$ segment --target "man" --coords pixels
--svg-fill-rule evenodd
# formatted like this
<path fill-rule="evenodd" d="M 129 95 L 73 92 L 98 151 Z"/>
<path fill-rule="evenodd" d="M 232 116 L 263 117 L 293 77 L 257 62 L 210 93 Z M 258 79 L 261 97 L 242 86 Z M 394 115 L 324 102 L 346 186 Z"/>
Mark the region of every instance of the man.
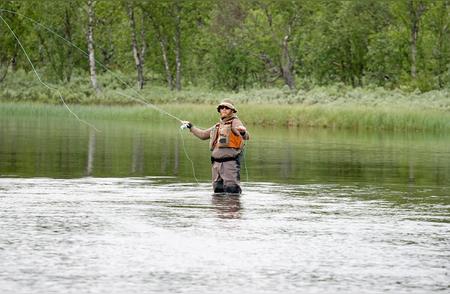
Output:
<path fill-rule="evenodd" d="M 249 139 L 249 135 L 245 127 L 236 115 L 237 109 L 230 100 L 224 100 L 216 107 L 220 115 L 220 120 L 217 124 L 210 128 L 205 130 L 196 127 L 187 121 L 183 121 L 193 134 L 197 137 L 203 140 L 210 139 L 210 144 L 212 168 L 212 180 L 213 188 L 215 193 L 228 193 L 241 194 L 240 179 L 240 160 L 243 153 L 244 141 Z"/>

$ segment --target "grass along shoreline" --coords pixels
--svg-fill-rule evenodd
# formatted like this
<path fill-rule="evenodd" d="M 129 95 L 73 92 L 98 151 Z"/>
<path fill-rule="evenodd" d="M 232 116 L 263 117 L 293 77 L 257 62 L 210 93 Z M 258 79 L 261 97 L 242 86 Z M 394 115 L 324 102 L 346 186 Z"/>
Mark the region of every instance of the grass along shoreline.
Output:
<path fill-rule="evenodd" d="M 450 130 L 450 112 L 431 109 L 422 109 L 414 107 L 399 108 L 382 106 L 377 107 L 351 104 L 345 105 L 323 105 L 319 104 L 311 105 L 296 104 L 252 103 L 237 103 L 239 117 L 248 125 L 284 127 L 312 127 L 340 129 L 411 131 L 433 131 L 438 132 Z M 81 118 L 87 120 L 119 120 L 159 122 L 166 122 L 178 123 L 173 119 L 148 106 L 126 106 L 70 105 L 71 109 Z M 0 114 L 2 118 L 9 116 L 36 117 L 50 117 L 71 118 L 75 119 L 63 105 L 56 105 L 36 103 L 14 103 L 0 102 Z M 201 126 L 210 126 L 218 119 L 214 104 L 180 103 L 182 104 L 161 104 L 157 106 L 181 119 L 190 121 Z"/>
<path fill-rule="evenodd" d="M 418 91 L 411 92 L 406 89 L 387 89 L 370 85 L 363 88 L 353 88 L 340 83 L 324 86 L 300 84 L 300 89 L 292 91 L 285 87 L 243 89 L 237 93 L 217 90 L 191 85 L 184 87 L 182 91 L 171 91 L 165 86 L 149 82 L 138 94 L 147 101 L 184 120 L 188 120 L 203 126 L 208 126 L 217 120 L 216 104 L 223 99 L 232 99 L 240 111 L 238 116 L 248 125 L 295 127 L 314 127 L 344 129 L 365 129 L 446 131 L 450 130 L 450 88 L 422 93 Z M 133 100 L 129 96 L 137 98 L 135 90 L 120 83 L 114 75 L 104 74 L 98 76 L 102 91 L 97 95 L 92 89 L 89 78 L 83 75 L 74 75 L 70 82 L 50 84 L 54 88 L 59 90 L 67 103 L 82 119 L 109 119 L 164 121 L 177 121 Z M 68 117 L 72 116 L 62 105 L 56 91 L 51 91 L 42 86 L 31 72 L 27 73 L 23 70 L 7 76 L 0 86 L 0 114 L 54 116 Z M 134 85 L 134 79 L 129 75 L 117 73 L 128 85 Z"/>
<path fill-rule="evenodd" d="M 215 105 L 223 99 L 231 99 L 238 105 L 246 104 L 295 105 L 299 104 L 304 106 L 317 105 L 326 105 L 340 107 L 357 107 L 361 106 L 381 108 L 415 108 L 450 112 L 450 88 L 425 92 L 415 91 L 400 88 L 388 89 L 371 85 L 355 88 L 339 83 L 325 86 L 309 85 L 305 82 L 299 84 L 300 89 L 293 91 L 286 87 L 256 88 L 242 89 L 238 92 L 224 91 L 203 86 L 185 85 L 182 91 L 171 91 L 164 85 L 149 81 L 142 90 L 138 90 L 139 95 L 136 95 L 136 90 L 120 82 L 116 76 L 125 81 L 129 85 L 135 85 L 134 75 L 127 75 L 119 72 L 114 75 L 110 74 L 102 74 L 97 77 L 102 91 L 97 94 L 92 88 L 89 76 L 79 75 L 74 75 L 70 82 L 53 83 L 46 81 L 51 87 L 58 90 L 68 104 L 93 105 L 137 105 L 136 101 L 130 98 L 144 97 L 146 101 L 156 104 L 196 104 Z M 4 81 L 0 82 L 0 102 L 34 102 L 61 105 L 57 91 L 52 91 L 44 87 L 36 78 L 33 72 L 26 72 L 20 70 L 15 73 L 7 75 Z"/>

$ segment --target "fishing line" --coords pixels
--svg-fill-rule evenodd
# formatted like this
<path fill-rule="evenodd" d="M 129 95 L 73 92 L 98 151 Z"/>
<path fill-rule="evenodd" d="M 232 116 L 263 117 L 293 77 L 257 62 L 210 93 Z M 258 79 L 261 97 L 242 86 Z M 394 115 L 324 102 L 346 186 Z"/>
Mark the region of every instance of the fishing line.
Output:
<path fill-rule="evenodd" d="M 93 125 L 79 118 L 77 114 L 74 113 L 66 103 L 60 91 L 56 88 L 50 86 L 43 81 L 38 73 L 27 52 L 23 46 L 21 42 L 15 33 L 10 26 L 0 14 L 0 18 L 8 28 L 21 48 L 27 59 L 32 68 L 33 71 L 38 79 L 38 81 L 48 89 L 57 93 L 60 99 L 65 107 L 78 121 L 87 125 L 91 127 L 98 132 L 100 131 Z"/>
<path fill-rule="evenodd" d="M 151 108 L 176 120 L 181 123 L 183 122 L 180 118 L 149 102 L 135 89 L 122 79 L 105 65 L 96 59 L 94 59 L 95 63 L 97 64 L 119 81 L 128 89 L 132 90 L 139 98 L 123 93 L 117 92 L 120 95 L 127 98 L 141 103 Z M 0 14 L 0 19 L 4 22 L 20 46 L 32 68 L 40 83 L 49 89 L 57 92 L 60 99 L 67 110 L 79 121 L 93 128 L 94 130 L 99 131 L 95 126 L 79 118 L 70 108 L 66 103 L 60 91 L 56 88 L 54 88 L 43 82 L 22 44 L 16 34 L 2 16 Z M 68 44 L 81 52 L 88 58 L 89 54 L 74 43 L 68 40 L 47 26 L 23 14 L 10 10 L 0 8 L 0 12 L 6 12 L 20 16 L 39 26 L 61 39 Z M 183 136 L 180 128 L 180 136 L 182 140 L 183 150 L 187 159 L 190 161 L 192 168 L 194 177 L 197 183 L 199 183 L 197 177 L 196 179 L 194 164 L 189 156 L 185 147 L 184 137 Z M 248 172 L 244 154 L 243 157 L 247 180 L 248 183 Z"/>
<path fill-rule="evenodd" d="M 102 68 L 109 73 L 126 87 L 134 92 L 140 99 L 133 97 L 132 99 L 152 107 L 154 109 L 175 119 L 181 123 L 182 121 L 181 119 L 169 113 L 149 102 L 135 89 L 122 79 L 115 73 L 112 71 L 105 65 L 96 59 L 93 60 Z M 27 16 L 17 12 L 10 10 L 0 8 L 0 11 L 11 13 L 22 17 L 41 27 L 47 31 L 53 34 L 81 52 L 87 57 L 89 57 L 89 53 L 79 47 L 74 43 L 68 40 L 53 30 L 49 27 Z M 132 97 L 130 96 L 121 95 L 130 98 Z"/>
<path fill-rule="evenodd" d="M 181 119 L 159 107 L 147 101 L 141 94 L 112 71 L 105 65 L 96 59 L 93 60 L 102 68 L 123 84 L 127 88 L 132 90 L 139 98 L 134 97 L 123 93 L 117 93 L 120 95 L 139 102 L 160 112 L 182 123 Z M 51 87 L 42 81 L 22 44 L 16 34 L 0 14 L 1 21 L 3 21 L 19 44 L 26 57 L 38 79 L 46 88 L 57 92 L 63 104 L 70 113 L 79 121 L 93 128 L 94 130 L 99 131 L 95 126 L 79 118 L 70 108 L 66 103 L 61 93 L 58 89 Z M 74 43 L 68 40 L 47 26 L 23 14 L 10 10 L 0 8 L 0 11 L 9 13 L 20 16 L 28 20 L 49 32 L 61 39 L 71 46 L 83 53 L 88 58 L 89 54 Z M 193 171 L 193 175 L 198 185 L 198 180 L 195 175 L 194 163 L 190 158 L 185 147 L 184 139 L 180 131 L 181 140 L 182 138 L 183 150 L 186 157 L 191 163 Z"/>
<path fill-rule="evenodd" d="M 181 122 L 182 122 L 179 118 L 160 108 L 144 100 L 139 99 L 121 92 L 117 92 L 117 95 L 118 94 L 125 97 L 142 103 L 149 107 L 151 107 L 161 112 L 162 113 L 167 115 Z M 190 163 L 191 164 L 193 176 L 197 184 L 199 186 L 199 182 L 196 176 L 195 171 L 194 163 L 193 161 L 188 154 L 185 144 L 185 142 L 182 131 L 183 130 L 183 126 L 179 129 L 179 133 L 181 138 L 183 150 L 185 154 L 186 157 Z M 248 175 L 247 178 L 248 180 Z"/>
<path fill-rule="evenodd" d="M 117 92 L 118 95 L 128 98 L 132 100 L 137 101 L 160 112 L 169 116 L 177 120 L 178 120 L 181 124 L 182 120 L 166 111 L 161 108 L 157 107 L 157 106 L 146 101 L 141 99 L 136 98 L 130 95 L 124 94 L 126 93 Z"/>
<path fill-rule="evenodd" d="M 161 112 L 162 113 L 167 115 L 179 121 L 180 122 L 182 122 L 179 118 L 160 108 L 144 100 L 136 98 L 132 96 L 125 94 L 126 93 L 117 92 L 117 94 L 118 94 L 125 97 L 142 103 L 149 107 L 151 107 Z M 179 132 L 181 139 L 184 153 L 187 159 L 190 161 L 192 169 L 193 176 L 198 186 L 199 182 L 196 176 L 195 171 L 194 162 L 193 162 L 188 154 L 187 150 L 185 146 L 185 141 L 182 132 L 184 124 L 179 130 Z"/>
<path fill-rule="evenodd" d="M 246 182 L 249 182 L 248 172 L 246 159 L 245 154 L 246 153 L 244 149 L 243 154 L 243 158 L 244 166 L 246 174 Z M 247 142 L 246 146 L 248 144 Z"/>
<path fill-rule="evenodd" d="M 182 143 L 183 149 L 188 160 L 190 161 L 192 169 L 194 179 L 196 180 L 197 185 L 199 185 L 199 182 L 196 176 L 195 172 L 194 163 L 189 156 L 186 150 L 185 144 L 183 136 L 182 131 L 183 130 L 179 129 L 180 136 L 182 139 Z"/>

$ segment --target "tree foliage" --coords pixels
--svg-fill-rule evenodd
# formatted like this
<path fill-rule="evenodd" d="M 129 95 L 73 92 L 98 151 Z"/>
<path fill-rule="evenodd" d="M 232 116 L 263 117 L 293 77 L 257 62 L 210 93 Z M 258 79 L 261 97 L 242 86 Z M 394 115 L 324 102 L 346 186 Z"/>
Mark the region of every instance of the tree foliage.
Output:
<path fill-rule="evenodd" d="M 450 33 L 449 22 L 450 0 L 347 0 L 207 0 L 95 0 L 96 21 L 94 36 L 97 60 L 111 69 L 134 76 L 136 50 L 132 51 L 132 40 L 146 50 L 140 50 L 143 75 L 148 87 L 154 84 L 163 84 L 172 89 L 181 89 L 181 85 L 200 85 L 236 91 L 247 88 L 281 87 L 285 85 L 292 90 L 314 86 L 341 83 L 355 87 L 374 85 L 389 88 L 419 89 L 423 91 L 450 87 Z M 74 74 L 89 74 L 88 58 L 58 38 L 24 16 L 35 19 L 84 50 L 87 48 L 87 0 L 73 0 L 61 1 L 3 0 L 0 5 L 0 14 L 11 26 L 23 43 L 33 61 L 49 80 L 60 83 L 69 82 Z M 0 22 L 0 83 L 5 75 L 21 68 L 29 72 L 30 68 L 5 24 Z M 129 11 L 131 6 L 134 13 L 134 26 L 130 26 Z"/>

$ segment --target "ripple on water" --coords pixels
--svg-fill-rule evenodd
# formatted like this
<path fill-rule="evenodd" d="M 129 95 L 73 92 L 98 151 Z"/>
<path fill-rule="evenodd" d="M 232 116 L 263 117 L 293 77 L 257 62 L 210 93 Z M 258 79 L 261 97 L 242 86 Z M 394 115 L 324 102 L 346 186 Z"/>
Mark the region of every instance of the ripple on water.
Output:
<path fill-rule="evenodd" d="M 448 290 L 450 250 L 449 203 L 441 200 L 424 203 L 408 202 L 411 191 L 404 192 L 384 187 L 339 185 L 278 185 L 270 183 L 245 183 L 242 197 L 212 197 L 208 182 L 197 185 L 176 182 L 174 178 L 149 178 L 87 178 L 68 180 L 58 180 L 45 178 L 23 179 L 0 178 L 0 227 L 3 235 L 0 241 L 0 289 L 4 293 L 102 293 L 106 292 L 121 293 L 150 291 L 192 293 L 230 292 L 234 290 L 247 293 L 276 293 L 358 292 L 375 293 L 388 291 L 397 293 L 443 291 Z"/>

